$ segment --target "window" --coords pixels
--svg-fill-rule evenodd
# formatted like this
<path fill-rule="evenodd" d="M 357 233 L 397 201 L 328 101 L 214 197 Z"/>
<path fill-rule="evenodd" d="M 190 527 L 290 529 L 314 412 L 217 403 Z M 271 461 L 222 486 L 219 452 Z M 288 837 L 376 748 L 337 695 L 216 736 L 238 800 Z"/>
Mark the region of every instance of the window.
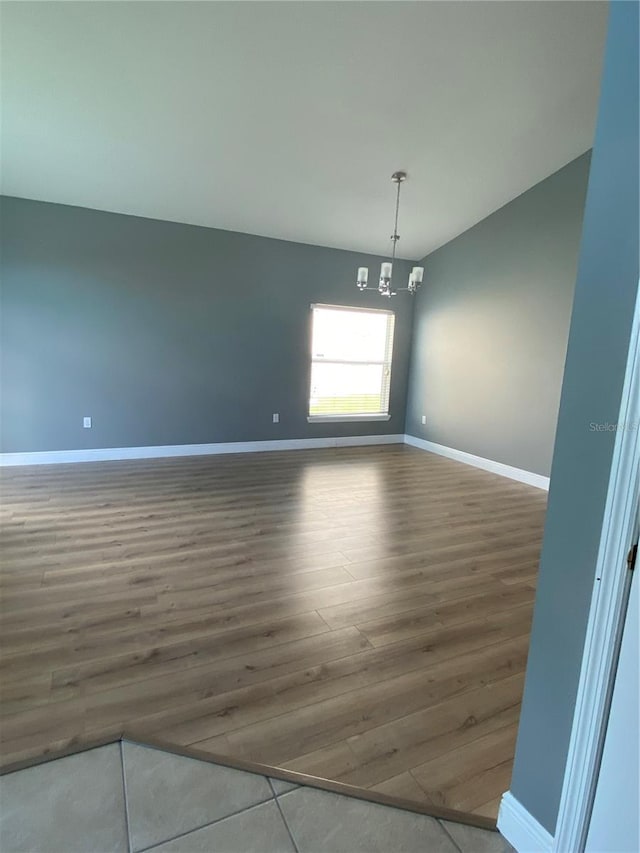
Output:
<path fill-rule="evenodd" d="M 394 325 L 394 315 L 391 311 L 362 309 L 312 304 L 312 337 L 309 421 L 352 420 L 388 420 L 390 383 Z"/>

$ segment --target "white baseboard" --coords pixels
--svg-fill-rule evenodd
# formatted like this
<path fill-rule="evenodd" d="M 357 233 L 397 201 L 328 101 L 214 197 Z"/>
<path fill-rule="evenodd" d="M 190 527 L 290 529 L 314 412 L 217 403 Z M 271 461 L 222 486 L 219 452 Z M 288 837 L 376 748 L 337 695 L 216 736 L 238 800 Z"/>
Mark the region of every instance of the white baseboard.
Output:
<path fill-rule="evenodd" d="M 499 810 L 497 825 L 500 832 L 515 849 L 519 853 L 551 853 L 553 846 L 553 837 L 524 807 L 508 790 L 502 797 Z"/>
<path fill-rule="evenodd" d="M 476 456 L 408 435 L 398 434 L 374 435 L 235 442 L 199 444 L 85 449 L 33 452 L 12 452 L 0 454 L 0 467 L 138 459 L 145 459 L 187 456 L 226 454 L 353 446 L 400 444 L 404 443 L 544 489 L 548 489 L 549 478 Z"/>
<path fill-rule="evenodd" d="M 202 444 L 84 449 L 60 451 L 0 453 L 0 467 L 99 461 L 107 461 L 224 454 L 354 446 L 396 444 L 403 444 L 405 436 L 401 434 L 373 435 L 242 442 L 231 442 Z"/>
<path fill-rule="evenodd" d="M 406 434 L 404 438 L 406 444 L 476 467 L 489 471 L 508 478 L 513 479 L 544 490 L 549 490 L 549 478 L 541 475 L 478 456 Z"/>

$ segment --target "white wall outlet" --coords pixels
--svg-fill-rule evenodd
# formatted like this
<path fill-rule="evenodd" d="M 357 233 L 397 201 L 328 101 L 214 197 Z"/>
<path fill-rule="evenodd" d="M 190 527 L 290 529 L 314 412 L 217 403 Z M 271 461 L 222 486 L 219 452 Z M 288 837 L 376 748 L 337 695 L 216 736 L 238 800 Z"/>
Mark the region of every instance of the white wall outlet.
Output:
<path fill-rule="evenodd" d="M 279 413 L 273 413 L 272 417 L 272 421 L 274 424 L 279 423 Z"/>
<path fill-rule="evenodd" d="M 83 419 L 83 427 L 86 428 L 92 428 L 92 418 L 89 416 L 84 416 Z"/>
<path fill-rule="evenodd" d="M 421 420 L 422 425 L 426 425 L 426 415 L 422 415 Z"/>

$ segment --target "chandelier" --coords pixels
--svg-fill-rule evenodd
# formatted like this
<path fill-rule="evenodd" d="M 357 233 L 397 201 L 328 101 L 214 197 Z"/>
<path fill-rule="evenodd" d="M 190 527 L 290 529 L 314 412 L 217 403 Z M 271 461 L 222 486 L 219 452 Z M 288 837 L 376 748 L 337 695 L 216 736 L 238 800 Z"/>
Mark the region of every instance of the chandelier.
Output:
<path fill-rule="evenodd" d="M 385 262 L 381 263 L 378 291 L 381 295 L 389 298 L 399 291 L 407 291 L 412 294 L 416 293 L 423 280 L 424 268 L 415 266 L 411 271 L 407 287 L 395 288 L 392 282 L 393 264 L 395 262 L 396 246 L 400 237 L 397 231 L 401 184 L 407 179 L 407 173 L 403 171 L 396 171 L 391 175 L 392 181 L 397 185 L 394 230 L 391 237 L 392 249 L 391 262 Z M 368 267 L 359 267 L 357 275 L 357 287 L 362 292 L 368 288 Z"/>

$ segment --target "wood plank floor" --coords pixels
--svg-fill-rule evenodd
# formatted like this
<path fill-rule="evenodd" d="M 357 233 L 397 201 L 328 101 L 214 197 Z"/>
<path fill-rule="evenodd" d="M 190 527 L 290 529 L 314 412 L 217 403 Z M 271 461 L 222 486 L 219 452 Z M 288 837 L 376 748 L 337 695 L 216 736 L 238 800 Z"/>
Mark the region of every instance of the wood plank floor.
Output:
<path fill-rule="evenodd" d="M 3 470 L 0 677 L 2 761 L 6 764 L 127 728 L 178 744 L 282 767 L 430 804 L 496 817 L 499 796 L 509 785 L 546 501 L 541 491 L 404 445 L 7 469 Z"/>

